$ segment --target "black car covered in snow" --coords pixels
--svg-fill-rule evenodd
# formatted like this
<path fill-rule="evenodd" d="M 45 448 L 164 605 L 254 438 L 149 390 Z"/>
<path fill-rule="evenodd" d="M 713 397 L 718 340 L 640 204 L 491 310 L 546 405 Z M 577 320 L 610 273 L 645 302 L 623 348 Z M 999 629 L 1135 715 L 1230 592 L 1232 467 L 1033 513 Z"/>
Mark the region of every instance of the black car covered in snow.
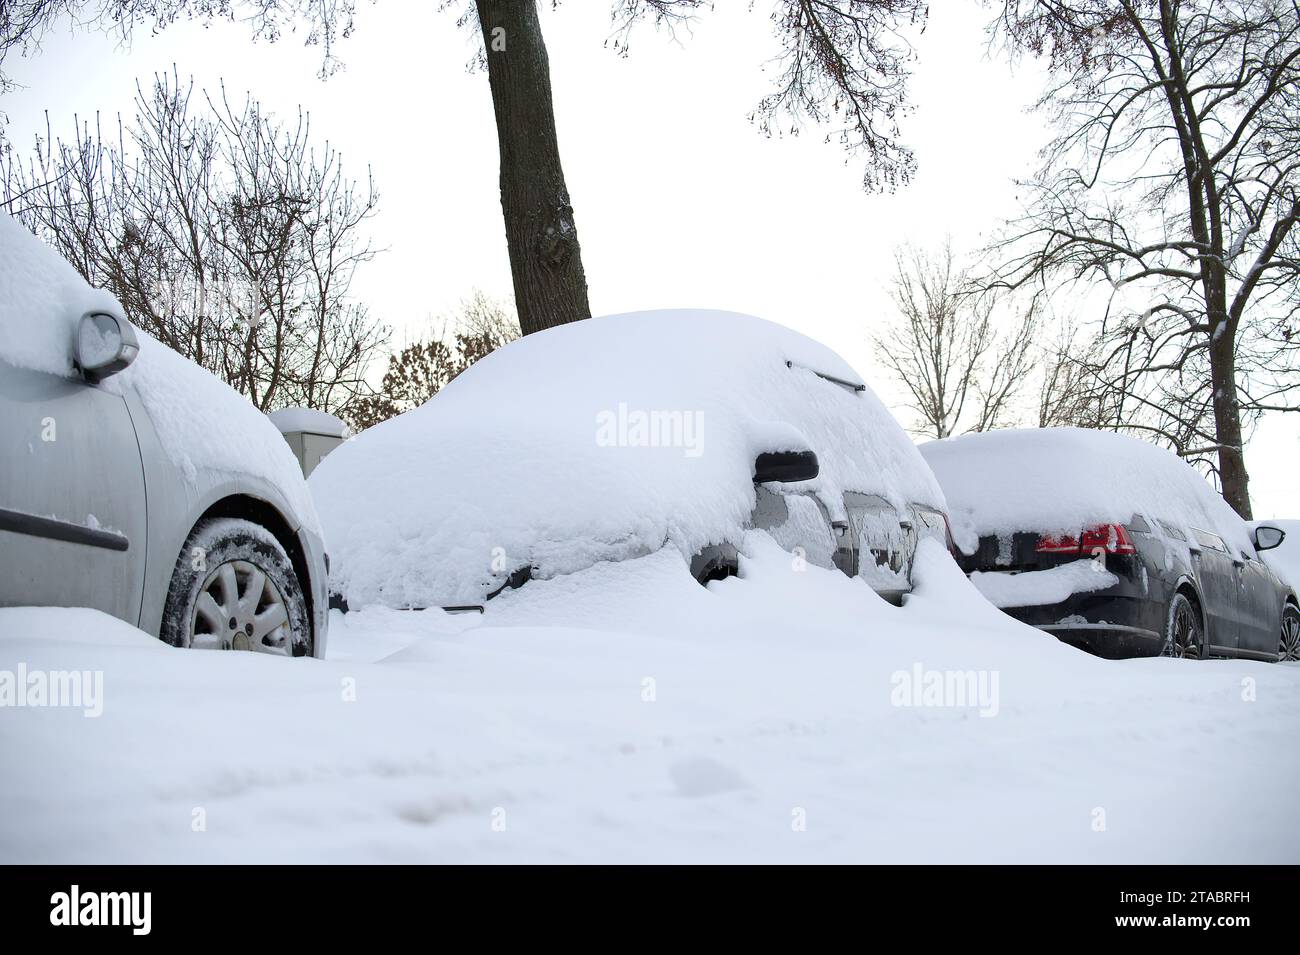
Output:
<path fill-rule="evenodd" d="M 1193 657 L 1226 656 L 1263 660 L 1300 659 L 1300 609 L 1295 592 L 1261 559 L 1260 552 L 1279 546 L 1286 532 L 1267 525 L 1248 526 L 1195 470 L 1171 453 L 1136 439 L 1112 433 L 1074 429 L 1036 429 L 991 432 L 932 442 L 921 446 L 947 497 L 958 562 L 979 590 L 1004 612 L 1084 650 L 1109 658 L 1161 655 Z"/>

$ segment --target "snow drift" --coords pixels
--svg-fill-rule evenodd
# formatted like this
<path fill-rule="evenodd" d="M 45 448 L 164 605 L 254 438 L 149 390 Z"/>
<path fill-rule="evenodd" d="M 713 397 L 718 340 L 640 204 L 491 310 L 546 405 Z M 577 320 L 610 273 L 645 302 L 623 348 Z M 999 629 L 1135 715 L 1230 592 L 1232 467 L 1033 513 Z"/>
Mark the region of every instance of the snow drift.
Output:
<path fill-rule="evenodd" d="M 1006 617 L 983 600 L 935 541 L 920 542 L 914 592 L 900 608 L 877 599 L 863 582 L 811 565 L 801 573 L 763 532 L 753 531 L 740 576 L 698 587 L 670 550 L 529 585 L 488 604 L 485 614 L 405 613 L 377 607 L 333 617 L 328 660 L 291 660 L 255 654 L 184 652 L 93 611 L 0 609 L 0 672 L 103 672 L 102 715 L 90 720 L 77 707 L 0 709 L 0 750 L 13 770 L 0 788 L 0 863 L 489 863 L 493 862 L 826 863 L 1294 863 L 1300 856 L 1300 825 L 1293 810 L 1300 769 L 1293 742 L 1300 711 L 1300 668 L 1249 661 L 1100 660 Z M 988 679 L 992 696 L 927 698 L 920 690 L 936 677 Z M 1252 808 L 1206 824 L 1205 804 Z M 1258 702 L 1241 703 L 1245 680 L 1258 687 Z M 1098 832 L 1096 807 L 1105 807 L 1107 828 Z M 204 831 L 194 831 L 195 808 L 203 809 Z"/>
<path fill-rule="evenodd" d="M 480 602 L 519 568 L 532 567 L 535 576 L 548 577 L 673 546 L 686 558 L 708 544 L 740 541 L 755 503 L 753 462 L 760 452 L 811 449 L 820 460 L 820 477 L 799 486 L 817 494 L 836 520 L 844 515 L 844 491 L 878 494 L 900 508 L 913 502 L 942 508 L 942 494 L 920 455 L 890 414 L 846 363 L 826 347 L 783 327 L 741 314 L 704 311 L 659 311 L 610 316 L 559 327 L 516 341 L 475 364 L 425 405 L 351 438 L 324 460 L 309 480 L 321 513 L 332 562 L 332 587 L 353 605 L 426 606 Z"/>
<path fill-rule="evenodd" d="M 1076 593 L 1087 593 L 1105 589 L 1117 583 L 1119 578 L 1092 559 L 1083 559 L 1044 570 L 1015 573 L 991 572 L 975 572 L 970 575 L 970 582 L 996 607 L 1013 607 L 1042 606 L 1060 603 Z"/>

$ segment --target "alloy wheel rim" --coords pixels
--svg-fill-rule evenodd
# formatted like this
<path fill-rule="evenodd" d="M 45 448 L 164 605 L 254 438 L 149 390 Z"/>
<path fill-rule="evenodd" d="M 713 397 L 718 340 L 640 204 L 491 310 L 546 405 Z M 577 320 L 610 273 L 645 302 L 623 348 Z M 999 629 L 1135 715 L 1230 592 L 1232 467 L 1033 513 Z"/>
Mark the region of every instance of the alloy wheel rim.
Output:
<path fill-rule="evenodd" d="M 274 581 L 256 565 L 247 561 L 236 560 L 223 563 L 208 574 L 201 587 L 190 622 L 190 647 L 206 649 L 232 649 L 292 656 L 292 635 L 285 601 Z"/>
<path fill-rule="evenodd" d="M 1281 636 L 1279 646 L 1279 661 L 1293 661 L 1300 660 L 1300 616 L 1286 615 L 1283 619 Z"/>
<path fill-rule="evenodd" d="M 1183 603 L 1178 606 L 1175 613 L 1169 650 L 1171 656 L 1178 658 L 1198 659 L 1200 654 L 1199 635 L 1194 615 L 1189 605 Z"/>

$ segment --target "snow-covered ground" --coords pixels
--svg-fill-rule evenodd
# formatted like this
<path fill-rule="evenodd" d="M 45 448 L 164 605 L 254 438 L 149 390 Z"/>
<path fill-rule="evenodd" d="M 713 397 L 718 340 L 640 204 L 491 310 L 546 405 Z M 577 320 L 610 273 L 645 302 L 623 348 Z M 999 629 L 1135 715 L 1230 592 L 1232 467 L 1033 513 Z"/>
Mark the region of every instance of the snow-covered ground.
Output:
<path fill-rule="evenodd" d="M 690 580 L 676 549 L 527 585 L 490 603 L 484 616 L 372 609 L 333 618 L 329 657 L 324 661 L 172 649 L 120 622 L 83 610 L 0 609 L 0 681 L 66 670 L 103 674 L 94 717 L 75 707 L 0 707 L 0 861 L 620 861 L 887 861 L 1300 862 L 1300 822 L 1293 809 L 1300 782 L 1300 668 L 1247 662 L 1101 661 L 1004 617 L 979 597 L 940 548 L 927 541 L 918 557 L 919 590 L 902 609 L 883 603 L 860 581 L 802 563 L 755 532 L 745 540 L 742 576 L 701 588 Z"/>

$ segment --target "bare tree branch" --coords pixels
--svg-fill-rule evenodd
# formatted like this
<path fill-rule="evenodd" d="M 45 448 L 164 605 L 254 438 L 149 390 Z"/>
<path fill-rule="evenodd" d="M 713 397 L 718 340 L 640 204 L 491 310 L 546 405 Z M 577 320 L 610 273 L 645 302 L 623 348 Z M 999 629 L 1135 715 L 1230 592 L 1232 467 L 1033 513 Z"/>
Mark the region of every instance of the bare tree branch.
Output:
<path fill-rule="evenodd" d="M 232 385 L 263 410 L 295 404 L 339 412 L 370 391 L 365 379 L 369 361 L 388 334 L 350 294 L 355 270 L 375 255 L 364 230 L 379 201 L 371 178 L 360 185 L 345 175 L 336 151 L 312 145 L 309 116 L 300 112 L 294 124 L 283 125 L 265 115 L 252 97 L 232 105 L 223 87 L 218 97 L 201 96 L 196 110 L 193 84 L 158 76 L 150 88 L 138 88 L 134 123 L 107 137 L 98 124 L 77 123 L 75 140 L 38 139 L 26 160 L 12 154 L 0 158 L 0 187 L 5 208 L 53 245 L 90 283 L 111 289 L 139 327 Z"/>

